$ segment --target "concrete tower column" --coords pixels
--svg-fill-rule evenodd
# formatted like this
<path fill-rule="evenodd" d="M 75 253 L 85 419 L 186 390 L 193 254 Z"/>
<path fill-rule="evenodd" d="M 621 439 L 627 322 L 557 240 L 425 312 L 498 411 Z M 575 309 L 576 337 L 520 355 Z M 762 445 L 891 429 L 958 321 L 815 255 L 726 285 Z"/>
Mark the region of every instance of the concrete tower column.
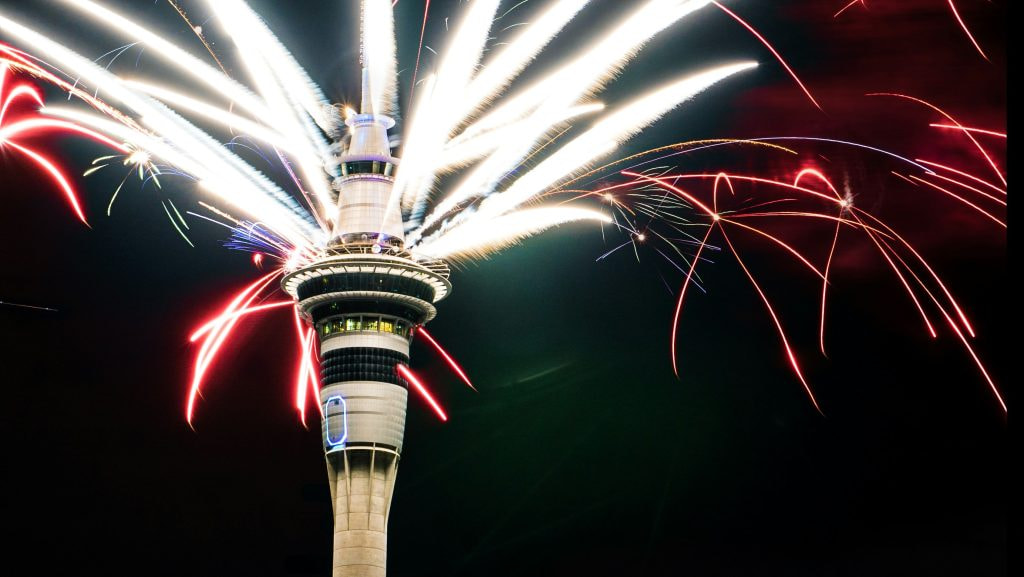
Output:
<path fill-rule="evenodd" d="M 377 449 L 351 449 L 329 454 L 327 458 L 328 476 L 332 491 L 335 520 L 335 529 L 333 545 L 333 577 L 384 577 L 386 573 L 387 545 L 387 525 L 399 457 L 394 451 Z"/>

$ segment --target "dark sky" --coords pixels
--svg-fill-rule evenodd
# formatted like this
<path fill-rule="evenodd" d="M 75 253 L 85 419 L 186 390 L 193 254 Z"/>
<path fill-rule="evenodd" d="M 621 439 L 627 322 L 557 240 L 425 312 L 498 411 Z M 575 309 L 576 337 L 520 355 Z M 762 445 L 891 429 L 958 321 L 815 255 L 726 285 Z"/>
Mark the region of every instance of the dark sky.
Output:
<path fill-rule="evenodd" d="M 816 284 L 777 252 L 745 239 L 745 254 L 783 313 L 827 416 L 816 413 L 786 365 L 763 306 L 734 261 L 720 254 L 703 272 L 707 294 L 693 293 L 680 332 L 681 381 L 673 377 L 667 345 L 674 298 L 664 286 L 682 280 L 650 250 L 593 261 L 616 243 L 590 228 L 562 229 L 454 273 L 455 290 L 430 328 L 471 374 L 481 393 L 468 392 L 427 348 L 415 343 L 412 361 L 450 411 L 443 425 L 413 396 L 389 534 L 389 576 L 546 575 L 993 576 L 1006 574 L 1007 420 L 951 334 L 930 342 L 906 296 L 883 263 L 852 238 L 834 273 L 827 362 L 816 354 Z M 192 431 L 183 420 L 192 327 L 256 274 L 246 255 L 221 248 L 222 230 L 194 222 L 194 250 L 181 241 L 162 213 L 161 197 L 187 207 L 193 188 L 172 180 L 163 196 L 128 186 L 108 219 L 105 206 L 122 175 L 109 171 L 81 180 L 92 229 L 81 226 L 34 170 L 6 150 L 0 159 L 4 267 L 0 268 L 0 300 L 56 307 L 51 313 L 0 306 L 0 374 L 4 399 L 6 563 L 50 575 L 329 575 L 332 519 L 318 430 L 303 430 L 290 407 L 293 328 L 284 313 L 241 326 L 236 343 L 217 363 Z M 980 59 L 941 0 L 873 0 L 833 20 L 843 1 L 730 2 L 776 44 L 819 99 L 826 112 L 815 110 L 755 39 L 713 8 L 657 37 L 607 93 L 611 103 L 704 64 L 754 56 L 763 66 L 668 116 L 629 150 L 696 138 L 780 135 L 826 136 L 870 143 L 917 157 L 951 159 L 982 174 L 968 147 L 927 127 L 939 119 L 921 107 L 864 94 L 897 90 L 929 99 L 975 125 L 998 129 L 1006 125 L 1006 2 L 960 1 L 961 11 L 993 62 Z M 677 159 L 683 170 L 754 170 L 780 177 L 802 163 L 820 163 L 852 186 L 860 204 L 885 216 L 924 251 L 967 306 L 979 334 L 975 344 L 999 384 L 1009 390 L 1009 302 L 1004 234 L 963 208 L 900 182 L 889 172 L 903 168 L 876 155 L 808 144 L 797 162 L 759 154 L 714 153 Z M 347 3 L 254 1 L 332 99 L 356 98 L 357 27 Z M 119 44 L 46 6 L 0 0 L 0 10 L 15 10 L 95 57 Z M 599 0 L 536 65 L 540 72 L 614 20 L 626 3 Z M 201 52 L 166 3 L 111 1 Z M 398 7 L 404 86 L 415 54 L 422 2 L 401 0 Z M 82 143 L 37 142 L 80 174 L 102 150 Z M 436 1 L 428 38 L 443 46 L 444 20 L 459 3 Z M 810 251 L 831 240 L 811 229 L 786 231 Z M 162 69 L 143 55 L 139 72 Z M 543 4 L 535 0 L 521 10 L 521 20 Z M 203 20 L 199 3 L 186 2 L 196 20 Z M 999 141 L 986 141 L 1006 164 Z"/>

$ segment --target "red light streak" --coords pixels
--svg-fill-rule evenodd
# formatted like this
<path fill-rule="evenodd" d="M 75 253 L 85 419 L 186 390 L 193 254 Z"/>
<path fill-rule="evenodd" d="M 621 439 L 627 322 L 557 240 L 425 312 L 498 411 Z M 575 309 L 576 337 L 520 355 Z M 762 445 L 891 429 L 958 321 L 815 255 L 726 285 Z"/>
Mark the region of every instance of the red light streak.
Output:
<path fill-rule="evenodd" d="M 731 222 L 736 219 L 747 218 L 754 218 L 797 217 L 819 219 L 846 225 L 856 229 L 869 230 L 877 234 L 884 236 L 889 236 L 878 229 L 868 226 L 861 222 L 851 220 L 826 214 L 810 212 L 781 211 L 779 212 L 755 213 L 745 213 L 731 214 L 729 218 Z"/>
<path fill-rule="evenodd" d="M 829 276 L 838 243 L 842 220 L 837 220 L 832 242 L 826 263 L 823 278 L 819 319 L 819 345 L 822 355 L 827 356 L 825 341 L 825 335 L 827 312 L 827 298 L 829 282 Z M 824 183 L 838 198 L 842 198 L 838 191 L 827 177 L 817 169 L 807 168 L 800 171 L 794 179 L 794 186 L 799 186 L 802 179 L 806 176 L 812 176 Z M 840 218 L 841 216 L 845 207 L 840 209 Z"/>
<path fill-rule="evenodd" d="M 897 265 L 873 236 L 879 231 L 864 224 L 855 213 L 854 217 L 879 249 L 881 253 L 901 282 L 921 315 L 926 327 L 933 338 L 938 336 L 915 292 Z M 776 186 L 795 190 L 836 203 L 840 206 L 846 208 L 846 203 L 826 179 L 837 198 L 832 198 L 812 190 L 798 186 L 763 178 L 737 175 L 729 175 L 730 179 L 742 180 Z M 974 337 L 973 328 L 963 311 L 941 279 L 916 250 L 889 227 L 884 228 L 901 240 L 902 244 L 912 251 L 928 270 L 950 300 L 968 332 Z M 692 196 L 668 184 L 665 179 L 685 179 L 690 178 L 717 179 L 721 176 L 714 174 L 693 174 L 671 175 L 660 178 L 647 177 L 636 173 L 622 172 L 626 175 L 639 177 L 675 191 L 689 199 L 696 200 Z M 868 216 L 883 226 L 883 223 L 866 212 L 850 207 L 858 213 Z M 707 207 L 698 203 L 706 212 Z M 714 213 L 708 213 L 715 217 Z"/>
<path fill-rule="evenodd" d="M 765 292 L 742 259 L 725 229 L 725 224 L 735 224 L 752 231 L 762 233 L 759 229 L 739 224 L 736 220 L 744 218 L 794 216 L 828 220 L 836 223 L 837 228 L 844 224 L 863 230 L 896 275 L 914 304 L 932 337 L 937 338 L 938 334 L 927 313 L 915 287 L 920 288 L 935 305 L 963 345 L 1005 412 L 1005 402 L 988 371 L 966 338 L 976 335 L 968 318 L 945 283 L 922 255 L 904 238 L 875 216 L 854 206 L 842 197 L 828 178 L 816 169 L 805 169 L 798 174 L 793 185 L 764 178 L 739 175 L 707 174 L 685 174 L 654 177 L 626 171 L 621 173 L 641 181 L 653 183 L 691 202 L 712 218 L 713 222 L 698 249 L 697 260 L 717 224 L 730 248 L 766 306 L 779 334 L 786 356 L 816 408 L 820 408 L 802 372 L 796 353 L 790 344 L 779 317 Z M 721 181 L 742 180 L 803 192 L 810 198 L 828 199 L 840 207 L 840 217 L 818 213 L 790 211 L 786 212 L 738 213 L 725 218 L 702 203 L 696 196 L 673 185 L 676 180 L 687 179 L 714 179 L 714 196 Z M 942 292 L 960 320 L 959 324 L 935 293 L 886 239 L 895 241 L 905 248 L 929 274 L 936 287 Z M 673 319 L 672 350 L 674 371 L 679 374 L 676 356 L 676 337 L 682 306 L 695 269 L 696 259 L 691 265 L 681 291 Z M 836 197 L 832 198 L 799 185 L 808 175 L 820 179 Z M 828 274 L 835 255 L 839 234 L 835 232 L 824 274 L 819 274 L 827 285 Z M 824 355 L 824 330 L 827 295 L 823 287 L 819 344 Z M 913 175 L 913 184 L 921 183 L 933 187 L 937 186 Z M 788 251 L 807 265 L 812 263 L 794 250 Z M 976 192 L 983 192 L 952 179 L 945 179 Z M 862 216 L 876 223 L 880 228 L 875 228 L 862 220 Z M 969 176 L 964 173 L 933 163 L 928 164 Z M 928 176 L 944 179 L 940 175 L 929 172 Z M 842 218 L 842 214 L 850 214 L 854 220 Z M 1001 204 L 999 199 L 985 195 Z"/>
<path fill-rule="evenodd" d="M 795 373 L 803 386 L 816 410 L 821 412 L 821 408 L 810 387 L 804 377 L 795 354 L 790 345 L 780 320 L 766 295 L 740 257 L 727 234 L 721 218 L 717 213 L 711 210 L 692 195 L 668 183 L 667 179 L 676 177 L 657 178 L 629 172 L 622 172 L 628 176 L 632 176 L 657 184 L 686 198 L 707 212 L 718 225 L 719 229 L 734 255 L 763 301 L 776 326 L 789 361 Z M 675 357 L 678 314 L 681 310 L 685 289 L 689 285 L 697 259 L 695 259 L 687 276 L 680 299 L 677 304 L 677 315 L 674 320 L 672 336 L 673 366 L 678 377 L 678 370 Z M 707 234 L 701 245 L 702 250 L 714 226 L 708 228 Z M 795 187 L 800 190 L 806 190 L 817 196 L 825 196 L 815 192 Z M 721 178 L 721 174 L 712 176 L 716 181 Z M 774 181 L 769 181 L 776 184 L 784 184 Z M 706 177 L 712 175 L 700 175 Z"/>
<path fill-rule="evenodd" d="M 41 107 L 45 105 L 40 94 L 35 88 L 29 85 L 22 84 L 14 88 L 7 96 L 0 108 L 0 124 L 1 126 L 10 106 L 20 97 L 29 96 Z M 3 94 L 3 83 L 0 81 L 0 94 Z"/>
<path fill-rule="evenodd" d="M 13 142 L 7 141 L 1 145 L 12 147 L 28 157 L 47 172 L 63 191 L 68 202 L 71 206 L 76 215 L 84 224 L 89 225 L 74 190 L 71 184 L 56 166 L 46 158 L 30 149 L 21 146 Z"/>
<path fill-rule="evenodd" d="M 1005 207 L 1008 203 L 1006 201 L 996 197 L 979 189 L 957 180 L 943 176 L 939 174 L 931 174 L 930 177 L 935 178 L 954 184 L 967 190 L 969 190 L 987 198 Z"/>
<path fill-rule="evenodd" d="M 915 187 L 919 187 L 919 185 L 915 182 L 906 177 L 905 176 L 894 171 L 890 171 L 893 175 L 910 184 Z"/>
<path fill-rule="evenodd" d="M 723 217 L 719 222 L 726 223 L 737 226 L 760 235 L 775 243 L 792 254 L 796 258 L 810 269 L 818 277 L 825 280 L 825 275 L 812 263 L 798 251 L 789 244 L 776 237 L 761 230 Z"/>
<path fill-rule="evenodd" d="M 34 62 L 35 58 L 24 52 L 0 43 L 0 54 L 4 54 L 7 58 L 0 58 L 0 70 L 6 66 L 25 71 L 50 83 L 64 91 L 81 99 L 94 108 L 128 126 L 136 127 L 137 123 L 88 92 L 78 87 L 77 83 L 71 84 L 49 72 L 44 68 Z"/>
<path fill-rule="evenodd" d="M 30 66 L 24 66 L 3 58 L 0 62 L 0 141 L 0 148 L 8 147 L 22 154 L 43 170 L 63 193 L 68 203 L 78 219 L 88 225 L 82 206 L 74 187 L 54 161 L 35 150 L 15 141 L 15 139 L 32 136 L 44 130 L 56 130 L 83 135 L 125 153 L 126 147 L 96 132 L 70 122 L 36 117 L 17 119 L 13 122 L 5 124 L 18 101 L 28 99 L 42 107 L 43 103 L 41 95 L 33 86 L 24 83 L 16 85 L 5 95 L 8 76 L 8 66 L 17 66 L 25 68 L 34 74 L 37 68 Z M 0 51 L 12 55 L 12 50 L 0 44 Z M 21 56 L 14 56 L 20 60 Z"/>
<path fill-rule="evenodd" d="M 316 369 L 318 364 L 313 361 L 318 358 L 316 346 L 317 340 L 313 338 L 315 335 L 315 329 L 311 328 L 310 331 L 309 347 L 307 353 L 304 358 L 304 362 L 308 365 L 309 385 L 310 383 L 309 391 L 321 416 L 323 415 L 323 410 L 320 404 L 320 383 L 318 373 Z"/>
<path fill-rule="evenodd" d="M 958 314 L 965 328 L 972 337 L 976 336 L 973 328 L 966 315 L 953 295 L 941 278 L 928 262 L 910 242 L 905 239 L 882 221 L 869 213 L 855 209 L 855 210 L 876 223 L 881 227 L 890 233 L 891 237 L 899 241 L 923 265 L 946 296 Z"/>
<path fill-rule="evenodd" d="M 316 369 L 312 361 L 317 340 L 314 327 L 305 328 L 296 309 L 294 316 L 300 346 L 295 391 L 295 406 L 300 415 L 300 421 L 305 428 L 306 424 L 306 402 L 308 397 L 307 390 L 316 398 L 316 405 L 322 413 L 319 402 L 319 386 Z"/>
<path fill-rule="evenodd" d="M 973 35 L 960 15 L 953 0 L 947 0 L 950 8 L 957 21 L 973 45 L 984 59 L 989 61 L 989 59 Z"/>
<path fill-rule="evenodd" d="M 811 93 L 793 70 L 774 47 L 752 26 L 736 14 L 718 2 L 713 0 L 712 3 L 745 27 L 749 31 L 766 47 L 767 47 L 785 69 L 816 108 L 823 110 Z"/>
<path fill-rule="evenodd" d="M 1005 414 L 1007 413 L 1007 407 L 1003 397 L 984 364 L 958 326 L 946 310 L 922 281 L 902 259 L 893 251 L 894 254 L 914 277 L 945 318 L 947 322 L 972 358 L 996 399 Z"/>
<path fill-rule="evenodd" d="M 776 327 L 790 364 L 815 408 L 819 413 L 824 414 L 811 388 L 803 374 L 796 356 L 789 342 L 782 324 L 769 299 L 741 258 L 731 241 L 723 226 L 720 223 L 719 228 L 731 251 L 763 301 Z"/>
<path fill-rule="evenodd" d="M 70 122 L 45 118 L 36 118 L 17 122 L 0 129 L 0 141 L 7 141 L 14 136 L 39 130 L 51 129 L 77 133 L 88 137 L 100 143 L 111 147 L 128 155 L 132 150 L 120 144 L 97 132 Z"/>
<path fill-rule="evenodd" d="M 864 229 L 868 237 L 876 246 L 905 289 L 918 311 L 929 333 L 934 340 L 938 335 L 931 321 L 923 307 L 916 293 L 900 269 L 871 229 L 865 226 Z M 857 221 L 862 222 L 857 213 L 862 212 L 854 208 L 855 212 L 851 212 Z"/>
<path fill-rule="evenodd" d="M 829 283 L 829 277 L 836 250 L 838 243 L 842 221 L 837 221 L 833 239 L 826 263 L 822 287 L 819 330 L 819 345 L 822 354 L 827 357 L 825 342 L 826 312 L 827 304 L 827 294 Z"/>
<path fill-rule="evenodd" d="M 311 394 L 319 411 L 322 415 L 323 410 L 320 405 L 319 392 L 319 383 L 317 369 L 313 361 L 317 342 L 315 328 L 305 326 L 299 315 L 298 309 L 296 306 L 293 310 L 293 317 L 300 346 L 295 392 L 295 405 L 300 414 L 300 421 L 305 428 L 306 424 L 305 416 L 307 399 Z"/>
<path fill-rule="evenodd" d="M 852 0 L 838 11 L 834 14 L 833 18 L 837 18 L 845 12 L 850 8 L 859 3 L 866 8 L 867 8 L 866 2 L 863 0 Z"/>
<path fill-rule="evenodd" d="M 945 165 L 925 160 L 917 159 L 916 161 L 926 165 L 938 168 L 967 178 L 992 189 L 1004 195 L 1008 194 L 1006 190 L 996 185 L 970 174 Z"/>
<path fill-rule="evenodd" d="M 896 93 L 869 93 L 868 96 L 889 96 L 909 100 L 927 107 L 940 114 L 959 128 L 963 128 L 962 124 L 949 114 L 940 108 L 924 100 L 912 96 Z M 991 167 L 1005 187 L 1007 183 L 1000 170 L 985 148 L 978 142 L 970 131 L 962 131 L 971 141 L 979 151 Z"/>
<path fill-rule="evenodd" d="M 794 180 L 793 186 L 799 187 L 802 179 L 807 176 L 815 177 L 828 187 L 830 191 L 837 195 L 839 194 L 837 190 L 829 179 L 822 173 L 818 170 L 813 168 L 805 168 L 798 173 Z"/>
<path fill-rule="evenodd" d="M 733 174 L 729 174 L 728 179 L 766 184 L 800 192 L 804 194 L 834 203 L 839 206 L 843 206 L 843 200 L 832 196 L 807 188 L 765 178 Z M 628 171 L 622 171 L 623 175 L 638 177 L 651 182 L 655 182 L 669 189 L 668 181 L 684 179 L 718 179 L 720 174 L 700 173 L 667 175 L 655 178 Z M 702 204 L 697 205 L 713 217 L 715 213 Z M 699 203 L 699 201 L 692 198 L 692 195 L 686 195 L 686 199 Z M 684 195 L 683 191 L 677 191 L 679 195 Z"/>
<path fill-rule="evenodd" d="M 306 360 L 312 335 L 310 330 L 304 330 L 296 314 L 296 319 L 298 334 L 300 341 L 299 353 L 300 353 L 295 386 L 295 406 L 300 414 L 300 422 L 306 427 L 305 412 L 306 389 L 308 384 L 309 370 L 309 366 Z"/>
<path fill-rule="evenodd" d="M 710 209 L 692 195 L 666 182 L 674 176 L 658 178 L 625 171 L 622 174 L 657 184 L 680 195 L 701 208 L 711 216 L 738 262 L 764 303 L 776 327 L 789 362 L 815 408 L 821 413 L 821 408 L 810 386 L 806 380 L 780 320 L 767 296 L 741 258 L 725 229 L 724 223 L 729 221 L 722 219 L 717 212 Z M 676 357 L 676 337 L 678 330 L 678 321 L 686 291 L 691 281 L 695 266 L 704 247 L 714 227 L 710 226 L 692 263 L 681 292 L 673 322 L 672 339 L 672 357 L 674 370 L 678 377 L 678 367 Z M 810 262 L 791 247 L 782 241 L 751 227 L 732 222 L 734 224 L 759 233 L 777 242 L 788 249 L 803 262 L 811 267 L 820 277 L 825 278 Z M 720 174 L 711 176 L 715 179 L 716 191 L 719 180 L 724 177 L 728 180 L 731 176 Z M 801 190 L 805 190 L 817 196 L 825 196 L 799 187 L 793 187 Z M 770 181 L 776 184 L 782 184 L 775 181 Z M 700 175 L 703 177 L 712 175 Z"/>
<path fill-rule="evenodd" d="M 811 196 L 828 200 L 849 209 L 859 228 L 863 229 L 897 277 L 917 309 L 930 335 L 936 339 L 938 335 L 919 298 L 897 263 L 892 258 L 875 235 L 886 236 L 886 234 L 864 223 L 858 214 L 869 217 L 905 246 L 929 272 L 932 277 L 947 297 L 959 316 L 965 328 L 972 337 L 975 333 L 968 318 L 941 278 L 913 246 L 881 221 L 869 213 L 847 204 L 835 190 L 835 198 L 801 187 L 778 181 L 756 177 L 736 175 L 729 175 L 730 179 L 761 183 L 802 192 Z M 690 178 L 715 179 L 720 175 L 710 174 L 691 174 L 671 175 L 659 178 L 648 177 L 634 173 L 622 172 L 629 176 L 635 176 L 671 190 L 674 188 L 665 180 Z M 835 220 L 835 217 L 810 213 L 798 213 L 804 215 Z M 677 188 L 676 191 L 688 199 L 697 200 Z M 786 215 L 795 213 L 768 213 L 763 216 L 776 215 Z M 753 215 L 738 215 L 730 215 L 730 219 Z M 706 210 L 706 206 L 697 204 Z"/>
<path fill-rule="evenodd" d="M 400 375 L 408 381 L 413 387 L 427 402 L 442 421 L 447 421 L 448 418 L 443 409 L 432 396 L 427 388 L 423 385 L 412 371 L 404 365 L 398 364 L 396 368 Z"/>
<path fill-rule="evenodd" d="M 447 352 L 426 330 L 422 325 L 416 329 L 414 334 L 423 336 L 445 360 L 453 371 L 473 390 L 477 390 L 461 367 Z"/>
<path fill-rule="evenodd" d="M 929 126 L 937 128 L 950 129 L 987 135 L 1006 139 L 1008 134 L 995 131 L 977 128 L 968 127 L 937 123 L 933 123 Z"/>
<path fill-rule="evenodd" d="M 214 321 L 219 321 L 214 329 L 209 332 L 195 360 L 193 368 L 193 378 L 191 383 L 186 406 L 186 420 L 191 426 L 196 401 L 206 374 L 210 366 L 221 348 L 240 318 L 232 315 L 238 310 L 248 308 L 251 304 L 260 294 L 281 272 L 274 271 L 253 283 L 240 292 Z"/>
<path fill-rule="evenodd" d="M 732 196 L 735 196 L 735 190 L 727 173 L 722 172 L 715 176 L 713 191 L 713 204 L 714 212 L 718 215 L 718 190 L 720 181 L 724 180 L 728 187 Z"/>
<path fill-rule="evenodd" d="M 947 189 L 913 175 L 910 175 L 909 178 L 924 184 L 949 196 L 957 200 L 982 214 L 995 222 L 1004 228 L 1007 228 L 1007 224 L 981 207 L 968 200 L 963 197 L 952 192 Z"/>
<path fill-rule="evenodd" d="M 270 303 L 253 307 L 245 308 L 217 318 L 204 325 L 193 333 L 189 338 L 190 342 L 194 342 L 221 324 L 226 320 L 245 316 L 250 314 L 287 306 L 294 305 L 294 301 L 277 301 L 279 302 Z"/>

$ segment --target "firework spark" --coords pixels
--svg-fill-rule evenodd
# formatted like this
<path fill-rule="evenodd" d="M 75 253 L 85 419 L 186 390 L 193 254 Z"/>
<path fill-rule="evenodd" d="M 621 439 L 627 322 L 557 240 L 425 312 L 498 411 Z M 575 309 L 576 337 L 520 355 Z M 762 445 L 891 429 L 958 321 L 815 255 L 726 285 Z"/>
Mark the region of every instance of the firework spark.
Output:
<path fill-rule="evenodd" d="M 444 410 L 434 398 L 430 392 L 426 387 L 419 379 L 407 366 L 399 364 L 395 366 L 399 374 L 411 384 L 416 392 L 421 395 L 442 421 L 447 421 L 448 417 Z"/>
<path fill-rule="evenodd" d="M 442 356 L 452 369 L 463 381 L 468 386 L 475 391 L 477 390 L 468 377 L 462 368 L 451 356 L 429 333 L 425 328 L 421 327 L 414 333 L 421 336 Z"/>

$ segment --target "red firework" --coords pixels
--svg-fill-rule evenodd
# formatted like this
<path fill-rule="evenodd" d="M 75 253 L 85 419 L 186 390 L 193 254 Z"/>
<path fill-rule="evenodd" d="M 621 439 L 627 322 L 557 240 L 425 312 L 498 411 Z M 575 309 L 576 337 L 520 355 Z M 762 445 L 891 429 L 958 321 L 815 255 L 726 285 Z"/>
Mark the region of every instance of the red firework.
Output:
<path fill-rule="evenodd" d="M 19 81 L 11 73 L 11 69 L 25 70 L 39 76 L 50 76 L 22 53 L 0 43 L 0 150 L 13 150 L 43 171 L 47 178 L 62 191 L 68 204 L 79 220 L 88 225 L 83 208 L 74 185 L 59 167 L 57 162 L 24 141 L 50 133 L 59 132 L 82 135 L 127 153 L 124 146 L 96 132 L 73 123 L 48 117 L 38 112 L 44 105 L 44 99 L 40 91 L 29 82 Z"/>

